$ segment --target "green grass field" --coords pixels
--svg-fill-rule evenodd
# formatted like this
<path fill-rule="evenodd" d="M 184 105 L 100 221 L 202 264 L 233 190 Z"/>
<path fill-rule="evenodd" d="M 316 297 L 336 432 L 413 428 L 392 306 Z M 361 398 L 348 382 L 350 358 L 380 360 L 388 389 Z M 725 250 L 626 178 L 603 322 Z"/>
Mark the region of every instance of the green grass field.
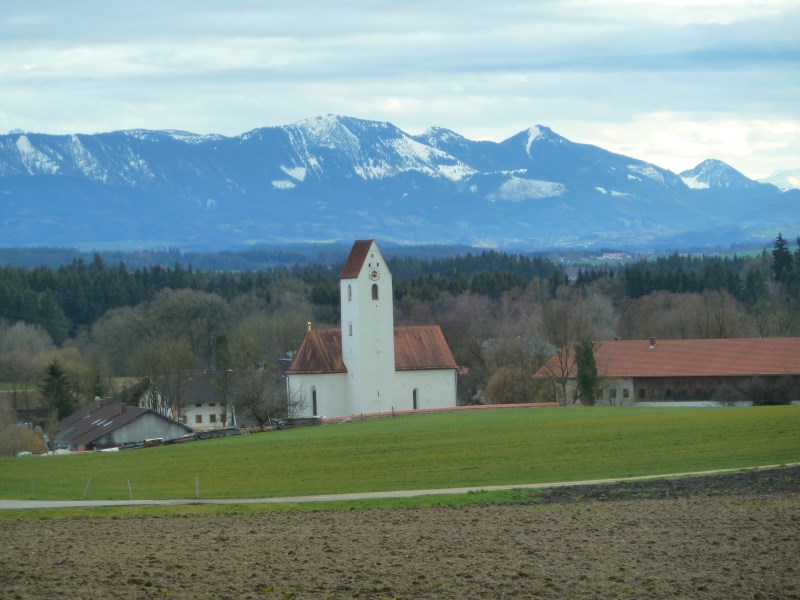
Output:
<path fill-rule="evenodd" d="M 67 456 L 0 459 L 0 497 L 8 499 L 81 499 L 86 489 L 86 499 L 127 499 L 129 481 L 135 499 L 194 498 L 197 479 L 201 498 L 248 498 L 409 489 L 422 489 L 567 481 L 747 467 L 800 461 L 800 406 L 744 408 L 602 408 L 497 410 L 404 416 L 111 453 L 89 453 Z"/>

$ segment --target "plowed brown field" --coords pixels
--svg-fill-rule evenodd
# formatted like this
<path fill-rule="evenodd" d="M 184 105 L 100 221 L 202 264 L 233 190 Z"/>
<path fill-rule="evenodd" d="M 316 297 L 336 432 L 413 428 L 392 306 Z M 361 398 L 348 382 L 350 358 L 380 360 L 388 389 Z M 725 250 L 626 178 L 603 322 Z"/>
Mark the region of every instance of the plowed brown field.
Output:
<path fill-rule="evenodd" d="M 530 504 L 445 508 L 344 510 L 177 517 L 77 518 L 0 522 L 0 598 L 460 598 L 800 598 L 800 468 L 701 479 L 559 489 L 533 496 Z"/>

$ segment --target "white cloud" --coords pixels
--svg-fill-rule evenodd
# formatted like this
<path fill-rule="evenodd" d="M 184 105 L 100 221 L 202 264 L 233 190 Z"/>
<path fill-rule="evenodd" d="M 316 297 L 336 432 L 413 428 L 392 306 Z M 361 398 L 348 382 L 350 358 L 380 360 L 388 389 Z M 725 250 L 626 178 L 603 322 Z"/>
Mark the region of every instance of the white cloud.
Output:
<path fill-rule="evenodd" d="M 490 3 L 466 0 L 457 7 L 445 2 L 349 0 L 331 4 L 302 0 L 280 6 L 251 0 L 232 0 L 224 5 L 211 0 L 142 0 L 136 4 L 78 0 L 68 3 L 51 0 L 6 7 L 0 25 L 0 127 L 63 133 L 135 128 L 168 128 L 233 135 L 260 126 L 289 123 L 320 114 L 333 113 L 389 121 L 414 134 L 437 124 L 476 139 L 500 140 L 539 122 L 576 141 L 590 141 L 676 170 L 713 155 L 751 175 L 800 165 L 796 125 L 800 120 L 800 43 L 795 29 L 800 16 L 797 2 L 786 0 L 586 0 Z"/>
<path fill-rule="evenodd" d="M 683 115 L 670 113 L 655 113 L 644 115 L 632 122 L 600 124 L 594 135 L 588 136 L 583 140 L 619 153 L 637 157 L 677 172 L 692 168 L 707 158 L 717 158 L 742 171 L 751 178 L 765 177 L 785 164 L 786 156 L 800 164 L 800 121 L 777 121 L 721 119 L 692 120 Z"/>

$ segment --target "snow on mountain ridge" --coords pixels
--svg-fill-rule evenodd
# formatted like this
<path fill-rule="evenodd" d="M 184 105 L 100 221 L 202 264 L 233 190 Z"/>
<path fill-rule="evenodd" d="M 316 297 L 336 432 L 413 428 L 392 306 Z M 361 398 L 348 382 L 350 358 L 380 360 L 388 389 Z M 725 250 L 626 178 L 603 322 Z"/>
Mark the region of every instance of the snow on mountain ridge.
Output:
<path fill-rule="evenodd" d="M 784 192 L 793 189 L 800 189 L 800 168 L 795 169 L 781 170 L 773 172 L 771 175 L 765 178 L 758 180 L 759 182 L 774 185 Z"/>
<path fill-rule="evenodd" d="M 86 148 L 77 135 L 74 134 L 70 136 L 70 140 L 68 148 L 76 167 L 90 180 L 97 181 L 104 183 L 108 182 L 108 172 L 103 166 L 101 162 Z"/>
<path fill-rule="evenodd" d="M 174 140 L 191 144 L 199 144 L 209 141 L 222 139 L 225 137 L 218 134 L 198 134 L 191 132 L 180 130 L 167 129 L 163 130 L 135 129 L 130 129 L 116 132 L 143 141 L 158 141 L 166 137 Z"/>
<path fill-rule="evenodd" d="M 543 132 L 541 126 L 537 125 L 532 127 L 527 130 L 526 152 L 530 158 L 531 156 L 531 148 L 534 142 L 542 136 Z"/>
<path fill-rule="evenodd" d="M 389 123 L 364 121 L 329 115 L 300 121 L 286 128 L 299 159 L 313 169 L 311 164 L 316 148 L 322 148 L 341 151 L 352 164 L 353 172 L 364 180 L 381 179 L 409 171 L 418 171 L 434 177 L 443 177 L 456 181 L 476 172 L 448 154 L 432 146 L 417 141 Z M 356 135 L 366 133 L 373 134 L 382 134 L 375 138 L 369 135 Z M 318 169 L 319 163 L 314 161 Z"/>
<path fill-rule="evenodd" d="M 627 165 L 627 169 L 632 172 L 643 176 L 662 184 L 665 183 L 663 175 L 654 165 L 647 163 L 641 164 L 633 164 Z"/>
<path fill-rule="evenodd" d="M 708 182 L 701 181 L 697 176 L 686 176 L 680 175 L 681 179 L 689 188 L 694 189 L 708 189 L 710 186 Z"/>
<path fill-rule="evenodd" d="M 60 166 L 46 154 L 35 147 L 31 142 L 27 135 L 23 134 L 18 137 L 16 141 L 16 147 L 19 153 L 20 160 L 27 170 L 29 174 L 33 175 L 37 172 L 49 175 L 54 175 L 60 172 Z"/>
<path fill-rule="evenodd" d="M 755 183 L 741 173 L 729 165 L 717 159 L 708 159 L 698 164 L 695 168 L 680 173 L 679 176 L 687 186 L 693 189 L 726 188 L 739 187 L 749 187 Z"/>
<path fill-rule="evenodd" d="M 307 167 L 300 166 L 288 167 L 281 165 L 280 168 L 281 170 L 292 178 L 296 180 L 301 182 L 305 180 L 307 173 Z"/>
<path fill-rule="evenodd" d="M 565 185 L 560 183 L 547 181 L 520 178 L 513 177 L 501 185 L 497 192 L 488 195 L 487 199 L 491 201 L 521 202 L 527 200 L 535 200 L 553 197 L 562 196 L 566 193 L 567 189 Z"/>

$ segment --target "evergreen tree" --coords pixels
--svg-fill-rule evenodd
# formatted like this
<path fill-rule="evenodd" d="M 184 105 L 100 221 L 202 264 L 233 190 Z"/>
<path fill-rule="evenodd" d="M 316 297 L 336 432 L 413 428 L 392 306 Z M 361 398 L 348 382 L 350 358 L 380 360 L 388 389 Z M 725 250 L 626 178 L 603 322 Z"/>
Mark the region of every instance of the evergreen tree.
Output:
<path fill-rule="evenodd" d="M 772 251 L 772 263 L 773 279 L 778 282 L 783 283 L 788 283 L 792 273 L 793 261 L 792 256 L 788 248 L 788 242 L 783 238 L 781 233 L 779 233 L 774 243 L 774 248 Z"/>
<path fill-rule="evenodd" d="M 594 354 L 594 341 L 583 341 L 576 344 L 575 350 L 576 356 L 578 396 L 583 404 L 588 405 L 594 405 L 598 396 L 599 388 L 599 380 L 597 372 L 596 360 Z"/>
<path fill-rule="evenodd" d="M 58 420 L 62 420 L 74 412 L 76 403 L 76 398 L 73 391 L 73 387 L 66 372 L 57 360 L 53 360 L 47 368 L 45 377 L 40 386 L 40 391 L 43 397 L 46 401 L 50 412 L 55 412 Z"/>

